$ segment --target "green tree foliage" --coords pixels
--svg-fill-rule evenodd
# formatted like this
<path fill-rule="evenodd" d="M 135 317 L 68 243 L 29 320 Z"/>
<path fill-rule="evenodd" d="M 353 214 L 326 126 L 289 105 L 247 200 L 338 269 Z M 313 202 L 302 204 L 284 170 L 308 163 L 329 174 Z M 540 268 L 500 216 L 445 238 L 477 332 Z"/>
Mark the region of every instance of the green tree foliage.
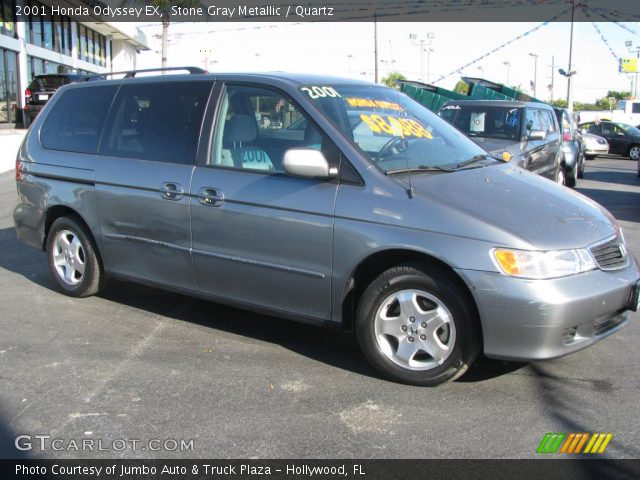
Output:
<path fill-rule="evenodd" d="M 398 72 L 390 72 L 387 76 L 382 79 L 382 83 L 389 87 L 393 88 L 397 88 L 397 84 L 396 82 L 400 80 L 406 80 L 406 77 L 402 74 Z"/>
<path fill-rule="evenodd" d="M 469 87 L 467 83 L 462 80 L 458 80 L 458 81 L 455 86 L 453 91 L 467 96 Z"/>

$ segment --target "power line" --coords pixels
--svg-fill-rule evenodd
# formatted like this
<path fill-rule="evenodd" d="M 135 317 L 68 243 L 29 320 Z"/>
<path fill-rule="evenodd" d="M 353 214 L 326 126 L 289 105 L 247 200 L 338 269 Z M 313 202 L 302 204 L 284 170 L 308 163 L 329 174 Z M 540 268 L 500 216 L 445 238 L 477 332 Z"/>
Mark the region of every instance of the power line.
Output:
<path fill-rule="evenodd" d="M 546 26 L 551 22 L 555 20 L 570 11 L 572 8 L 568 8 L 543 23 L 537 25 L 533 28 L 502 44 L 495 48 L 447 74 L 440 77 L 433 82 L 435 84 L 453 75 L 462 71 L 462 70 L 471 66 L 490 56 L 509 45 L 514 43 L 530 34 L 535 32 Z"/>

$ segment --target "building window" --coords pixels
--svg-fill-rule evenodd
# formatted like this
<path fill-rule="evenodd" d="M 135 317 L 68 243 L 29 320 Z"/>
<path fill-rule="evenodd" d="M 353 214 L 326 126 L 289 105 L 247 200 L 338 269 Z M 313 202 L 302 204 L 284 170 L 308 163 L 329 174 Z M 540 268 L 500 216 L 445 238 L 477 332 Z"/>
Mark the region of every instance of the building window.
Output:
<path fill-rule="evenodd" d="M 18 100 L 18 81 L 17 54 L 12 51 L 0 49 L 0 123 L 16 123 L 16 113 L 19 107 Z"/>
<path fill-rule="evenodd" d="M 43 16 L 43 47 L 50 50 L 53 50 L 53 24 L 51 16 Z"/>
<path fill-rule="evenodd" d="M 0 33 L 6 35 L 15 37 L 15 2 L 11 2 L 7 0 L 0 0 Z"/>

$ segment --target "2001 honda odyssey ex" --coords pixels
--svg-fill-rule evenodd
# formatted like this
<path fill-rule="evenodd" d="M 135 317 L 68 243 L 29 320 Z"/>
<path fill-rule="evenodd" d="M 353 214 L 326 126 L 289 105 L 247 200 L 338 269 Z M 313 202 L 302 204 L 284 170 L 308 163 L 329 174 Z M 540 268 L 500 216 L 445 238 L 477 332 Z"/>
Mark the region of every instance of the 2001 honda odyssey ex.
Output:
<path fill-rule="evenodd" d="M 192 68 L 189 74 L 88 81 L 61 88 L 33 124 L 18 154 L 16 173 L 19 202 L 13 214 L 19 238 L 47 252 L 51 273 L 63 293 L 81 298 L 99 292 L 106 276 L 117 276 L 299 320 L 353 329 L 369 362 L 386 377 L 411 384 L 433 385 L 462 376 L 481 349 L 488 357 L 519 360 L 549 359 L 579 350 L 621 329 L 627 321 L 627 310 L 637 310 L 639 270 L 613 217 L 598 204 L 553 182 L 493 158 L 443 120 L 395 90 L 353 80 L 282 74 L 205 74 Z"/>

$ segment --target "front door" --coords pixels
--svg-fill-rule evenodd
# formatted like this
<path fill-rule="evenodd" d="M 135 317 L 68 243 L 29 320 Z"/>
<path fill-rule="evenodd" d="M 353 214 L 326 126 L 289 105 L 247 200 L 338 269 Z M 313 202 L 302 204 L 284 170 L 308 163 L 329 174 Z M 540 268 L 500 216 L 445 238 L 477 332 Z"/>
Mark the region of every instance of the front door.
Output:
<path fill-rule="evenodd" d="M 156 83 L 141 82 L 122 86 L 115 99 L 104 132 L 96 168 L 96 194 L 103 246 L 101 251 L 106 269 L 115 273 L 182 289 L 196 291 L 197 287 L 190 251 L 191 245 L 189 188 L 194 167 L 203 113 L 212 87 L 212 81 L 181 81 Z"/>
<path fill-rule="evenodd" d="M 199 288 L 204 293 L 246 304 L 316 319 L 329 319 L 331 309 L 331 287 L 334 210 L 338 182 L 296 178 L 285 174 L 282 163 L 285 150 L 296 147 L 321 149 L 330 161 L 336 161 L 335 149 L 286 94 L 275 90 L 243 85 L 227 85 L 222 94 L 211 152 L 205 165 L 198 166 L 193 175 L 191 204 L 193 243 L 193 256 Z"/>

